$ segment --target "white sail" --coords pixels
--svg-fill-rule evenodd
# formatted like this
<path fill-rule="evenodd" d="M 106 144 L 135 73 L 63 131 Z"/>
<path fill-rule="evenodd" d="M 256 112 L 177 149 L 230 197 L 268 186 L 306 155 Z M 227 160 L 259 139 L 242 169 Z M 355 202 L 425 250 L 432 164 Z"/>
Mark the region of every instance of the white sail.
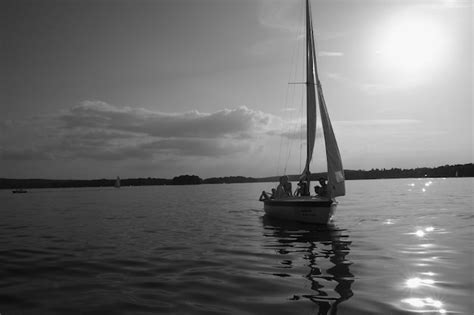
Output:
<path fill-rule="evenodd" d="M 313 152 L 315 138 L 316 120 L 316 105 L 314 84 L 316 81 L 319 107 L 324 135 L 328 173 L 328 190 L 331 198 L 345 195 L 345 181 L 343 168 L 339 150 L 327 110 L 321 85 L 318 74 L 313 31 L 309 1 L 306 1 L 307 18 L 307 97 L 308 105 L 307 103 L 308 146 L 307 163 L 305 169 L 304 174 L 309 174 L 309 164 L 311 160 Z"/>
<path fill-rule="evenodd" d="M 116 188 L 120 188 L 120 177 L 117 176 L 114 187 Z"/>
<path fill-rule="evenodd" d="M 318 78 L 318 96 L 321 119 L 324 133 L 328 173 L 328 190 L 331 198 L 345 195 L 345 177 L 340 154 L 336 140 L 326 107 L 321 85 Z"/>
<path fill-rule="evenodd" d="M 307 80 L 306 84 L 307 104 L 307 153 L 305 167 L 302 176 L 309 181 L 310 172 L 309 168 L 312 158 L 316 135 L 316 98 L 315 83 L 316 71 L 314 59 L 315 53 L 314 39 L 313 32 L 310 6 L 309 1 L 306 1 L 306 63 L 307 67 L 306 72 Z"/>

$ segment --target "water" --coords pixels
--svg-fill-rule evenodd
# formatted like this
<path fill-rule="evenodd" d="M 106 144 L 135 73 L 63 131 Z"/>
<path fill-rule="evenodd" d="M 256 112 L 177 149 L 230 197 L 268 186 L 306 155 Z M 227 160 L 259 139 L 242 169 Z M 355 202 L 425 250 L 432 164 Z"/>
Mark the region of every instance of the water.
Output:
<path fill-rule="evenodd" d="M 9 191 L 0 191 L 0 314 L 82 313 L 90 314 L 367 314 L 473 314 L 473 179 L 454 179 L 412 179 L 353 181 L 347 183 L 348 196 L 340 199 L 334 224 L 326 227 L 284 223 L 264 218 L 261 204 L 256 200 L 262 190 L 271 188 L 269 183 L 221 185 L 133 187 L 79 189 L 31 190 L 26 194 L 13 194 Z"/>

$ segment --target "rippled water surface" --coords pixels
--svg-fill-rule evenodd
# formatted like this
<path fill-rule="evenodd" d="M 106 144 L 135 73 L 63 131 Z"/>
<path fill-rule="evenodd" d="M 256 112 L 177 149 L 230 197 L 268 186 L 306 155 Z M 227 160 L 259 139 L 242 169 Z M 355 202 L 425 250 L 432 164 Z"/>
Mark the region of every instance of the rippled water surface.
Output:
<path fill-rule="evenodd" d="M 0 314 L 80 313 L 89 314 L 340 314 L 473 314 L 473 299 L 473 193 L 474 179 L 412 179 L 353 181 L 347 183 L 348 196 L 340 198 L 334 224 L 327 227 L 283 223 L 263 217 L 262 205 L 257 201 L 260 191 L 271 187 L 269 183 L 220 185 L 135 187 L 84 189 L 31 190 L 26 194 L 13 194 L 9 191 L 0 191 Z"/>

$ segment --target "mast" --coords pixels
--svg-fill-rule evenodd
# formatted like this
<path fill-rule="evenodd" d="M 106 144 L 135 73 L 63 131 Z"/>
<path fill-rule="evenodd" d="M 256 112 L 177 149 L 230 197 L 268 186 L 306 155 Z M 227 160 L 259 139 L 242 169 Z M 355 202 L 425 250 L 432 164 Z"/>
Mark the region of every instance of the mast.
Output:
<path fill-rule="evenodd" d="M 307 193 L 309 193 L 310 181 L 310 174 L 309 165 L 312 159 L 316 133 L 316 103 L 315 78 L 317 75 L 315 72 L 315 52 L 313 31 L 312 26 L 311 9 L 309 0 L 306 0 L 306 17 L 305 21 L 306 27 L 306 96 L 307 100 L 306 103 L 307 137 L 306 164 L 302 176 L 307 182 Z"/>

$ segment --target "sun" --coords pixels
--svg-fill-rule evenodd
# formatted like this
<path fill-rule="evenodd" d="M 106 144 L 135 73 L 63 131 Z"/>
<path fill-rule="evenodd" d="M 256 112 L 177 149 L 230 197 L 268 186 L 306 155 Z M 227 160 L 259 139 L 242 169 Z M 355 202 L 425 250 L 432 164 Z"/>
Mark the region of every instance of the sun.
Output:
<path fill-rule="evenodd" d="M 390 75 L 400 75 L 410 78 L 427 76 L 440 64 L 445 56 L 445 34 L 443 34 L 442 24 L 432 17 L 424 15 L 421 11 L 417 13 L 398 13 L 380 24 L 374 44 L 374 48 L 377 61 L 377 65 L 381 70 L 385 70 Z"/>

